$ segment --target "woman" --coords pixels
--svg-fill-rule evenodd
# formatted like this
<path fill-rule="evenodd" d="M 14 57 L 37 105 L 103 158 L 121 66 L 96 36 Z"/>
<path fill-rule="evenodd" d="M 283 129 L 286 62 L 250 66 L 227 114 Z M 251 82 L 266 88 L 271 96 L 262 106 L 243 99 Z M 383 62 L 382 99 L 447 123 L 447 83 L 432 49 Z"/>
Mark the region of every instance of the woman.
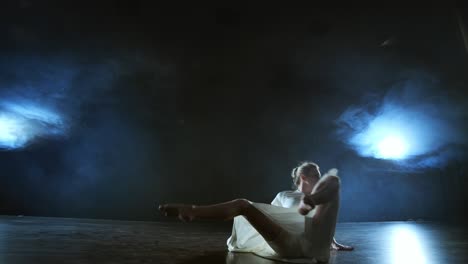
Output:
<path fill-rule="evenodd" d="M 339 197 L 340 181 L 335 168 L 322 177 L 318 165 L 311 162 L 305 162 L 293 170 L 292 177 L 298 191 L 289 197 L 286 192 L 280 192 L 271 204 L 253 203 L 245 199 L 240 199 L 218 204 L 204 206 L 173 204 L 167 204 L 159 206 L 160 211 L 167 216 L 176 216 L 185 221 L 190 221 L 196 219 L 207 219 L 228 220 L 234 218 L 233 234 L 228 241 L 228 247 L 230 251 L 252 252 L 260 256 L 278 258 L 307 258 L 325 262 L 329 259 L 330 254 L 329 250 L 332 245 L 339 205 Z M 341 245 L 335 243 L 339 250 Z M 344 247 L 340 249 L 353 249 Z"/>
<path fill-rule="evenodd" d="M 319 167 L 315 163 L 305 162 L 300 165 L 292 170 L 291 175 L 293 182 L 293 187 L 294 191 L 285 191 L 278 193 L 274 200 L 270 203 L 273 205 L 279 206 L 287 208 L 291 208 L 298 207 L 300 204 L 301 199 L 303 195 L 307 194 L 300 190 L 304 187 L 301 187 L 301 180 L 298 176 L 297 171 L 301 166 L 303 171 L 308 166 L 314 167 L 315 166 Z M 344 245 L 339 243 L 333 238 L 331 246 L 331 249 L 345 251 L 350 251 L 354 249 L 353 247 Z M 337 175 L 337 169 L 333 169 L 326 173 L 326 175 Z"/>

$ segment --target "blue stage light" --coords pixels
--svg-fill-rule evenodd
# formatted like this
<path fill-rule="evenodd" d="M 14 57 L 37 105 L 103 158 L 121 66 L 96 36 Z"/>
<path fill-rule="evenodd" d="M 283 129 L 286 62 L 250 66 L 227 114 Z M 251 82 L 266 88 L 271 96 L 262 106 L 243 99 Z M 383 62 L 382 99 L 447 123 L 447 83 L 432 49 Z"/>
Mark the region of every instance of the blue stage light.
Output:
<path fill-rule="evenodd" d="M 346 109 L 337 120 L 338 125 L 337 136 L 361 156 L 378 159 L 391 160 L 403 166 L 416 168 L 427 167 L 442 167 L 449 160 L 462 156 L 460 148 L 468 144 L 464 122 L 466 114 L 462 105 L 451 101 L 450 98 L 439 95 L 435 92 L 427 94 L 427 89 L 423 89 L 413 82 L 408 82 L 405 88 L 393 90 L 380 100 L 373 99 L 359 105 L 353 105 Z"/>
<path fill-rule="evenodd" d="M 24 144 L 26 139 L 25 123 L 21 120 L 11 115 L 7 114 L 2 114 L 0 117 L 0 148 L 16 148 Z"/>
<path fill-rule="evenodd" d="M 384 159 L 400 159 L 405 158 L 407 151 L 407 145 L 405 141 L 401 137 L 397 136 L 388 136 L 381 140 L 378 144 L 378 152 L 377 157 L 380 157 Z"/>
<path fill-rule="evenodd" d="M 41 107 L 30 102 L 17 100 L 17 101 L 0 102 L 0 149 L 15 149 L 24 147 L 39 137 L 55 136 L 64 134 L 66 129 L 63 118 L 52 110 L 45 107 Z"/>

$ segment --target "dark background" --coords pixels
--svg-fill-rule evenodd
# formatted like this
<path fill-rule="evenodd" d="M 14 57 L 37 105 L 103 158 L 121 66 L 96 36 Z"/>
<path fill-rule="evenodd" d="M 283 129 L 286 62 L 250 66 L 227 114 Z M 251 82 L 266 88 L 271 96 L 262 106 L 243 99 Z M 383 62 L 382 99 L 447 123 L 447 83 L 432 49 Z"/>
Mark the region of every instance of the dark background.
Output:
<path fill-rule="evenodd" d="M 151 1 L 139 1 L 61 2 L 24 0 L 3 3 L 0 9 L 0 89 L 3 94 L 19 93 L 56 106 L 66 114 L 71 127 L 66 138 L 39 140 L 24 149 L 0 152 L 0 214 L 12 214 L 141 220 L 162 219 L 154 210 L 157 202 L 176 202 L 213 203 L 241 197 L 260 202 L 270 202 L 277 192 L 290 188 L 290 170 L 301 160 L 317 161 L 323 170 L 333 167 L 340 168 L 342 183 L 340 221 L 370 221 L 419 219 L 461 221 L 465 220 L 468 199 L 465 158 L 450 161 L 440 168 L 403 169 L 390 162 L 360 157 L 337 139 L 335 121 L 350 105 L 358 103 L 369 94 L 384 95 L 393 83 L 403 79 L 435 77 L 448 94 L 459 99 L 466 96 L 468 58 L 453 8 L 436 7 L 430 8 L 323 8 L 300 6 L 163 6 Z"/>

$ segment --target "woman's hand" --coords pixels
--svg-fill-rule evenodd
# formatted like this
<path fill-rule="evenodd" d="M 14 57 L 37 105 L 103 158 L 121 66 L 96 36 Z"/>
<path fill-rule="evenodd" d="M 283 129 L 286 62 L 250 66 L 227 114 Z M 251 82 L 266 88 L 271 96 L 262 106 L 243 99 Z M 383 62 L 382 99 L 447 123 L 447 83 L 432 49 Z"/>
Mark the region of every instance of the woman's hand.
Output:
<path fill-rule="evenodd" d="M 307 199 L 307 195 L 305 195 L 301 200 L 298 208 L 298 212 L 302 215 L 306 215 L 311 211 L 313 210 L 315 206 Z"/>

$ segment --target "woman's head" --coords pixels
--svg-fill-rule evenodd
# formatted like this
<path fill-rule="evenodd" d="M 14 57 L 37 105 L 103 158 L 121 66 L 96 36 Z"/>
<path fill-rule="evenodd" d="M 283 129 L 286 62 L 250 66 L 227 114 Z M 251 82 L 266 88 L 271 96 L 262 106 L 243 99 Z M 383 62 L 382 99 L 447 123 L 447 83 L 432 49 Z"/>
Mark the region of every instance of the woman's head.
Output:
<path fill-rule="evenodd" d="M 310 193 L 315 185 L 317 183 L 321 176 L 320 172 L 319 167 L 316 163 L 310 162 L 302 162 L 301 164 L 293 169 L 291 175 L 293 182 L 293 188 L 298 189 L 306 193 Z"/>

